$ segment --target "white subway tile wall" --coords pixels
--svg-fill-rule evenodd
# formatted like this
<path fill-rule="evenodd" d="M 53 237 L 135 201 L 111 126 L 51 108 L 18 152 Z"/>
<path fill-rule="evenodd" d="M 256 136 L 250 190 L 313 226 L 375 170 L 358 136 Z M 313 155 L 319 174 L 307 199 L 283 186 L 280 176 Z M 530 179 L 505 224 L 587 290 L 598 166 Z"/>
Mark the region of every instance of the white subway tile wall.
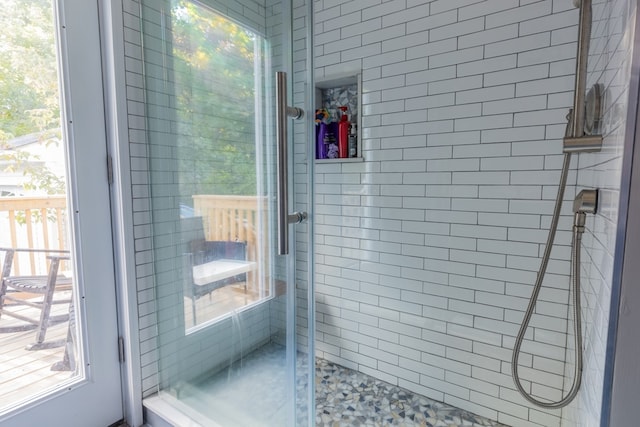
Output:
<path fill-rule="evenodd" d="M 567 411 L 536 409 L 519 396 L 510 377 L 511 351 L 536 275 L 545 243 L 562 162 L 562 143 L 568 110 L 572 107 L 578 13 L 569 1 L 464 0 L 402 1 L 315 0 L 315 77 L 324 78 L 347 72 L 362 72 L 363 163 L 316 162 L 316 241 L 317 353 L 325 358 L 448 403 L 515 426 L 599 425 L 604 357 L 618 195 L 622 132 L 629 74 L 630 22 L 635 10 L 631 0 L 594 1 L 594 23 L 589 69 L 589 86 L 600 81 L 607 89 L 604 152 L 574 157 L 565 200 L 572 200 L 578 187 L 601 187 L 604 203 L 598 215 L 589 219 L 583 261 L 586 367 L 581 395 Z M 527 389 L 540 398 L 559 399 L 569 385 L 573 353 L 567 343 L 569 302 L 570 204 L 566 202 L 545 284 L 523 347 L 521 372 Z"/>
<path fill-rule="evenodd" d="M 600 426 L 600 401 L 604 394 L 602 388 L 604 373 L 614 257 L 621 254 L 615 254 L 616 230 L 620 194 L 621 168 L 631 64 L 637 2 L 620 0 L 611 2 L 600 1 L 594 2 L 594 20 L 589 62 L 589 73 L 588 88 L 597 83 L 602 84 L 605 92 L 604 117 L 603 121 L 604 147 L 600 153 L 581 155 L 578 173 L 579 190 L 583 188 L 600 188 L 598 214 L 590 217 L 583 243 L 582 281 L 585 346 L 585 371 L 590 376 L 577 402 L 564 413 L 568 425 Z M 570 346 L 567 354 L 571 357 L 574 349 Z M 573 370 L 573 365 L 567 365 L 566 370 Z"/>
<path fill-rule="evenodd" d="M 293 72 L 290 77 L 293 89 L 292 100 L 294 106 L 307 110 L 309 101 L 307 96 L 309 67 L 308 62 L 307 38 L 312 26 L 312 18 L 308 12 L 310 8 L 309 0 L 292 0 L 293 31 L 292 36 L 292 52 Z M 306 224 L 294 225 L 295 241 L 295 254 L 296 330 L 297 336 L 296 343 L 300 357 L 309 352 L 309 326 L 307 312 L 309 307 L 308 302 L 308 266 L 309 246 L 308 229 Z M 309 134 L 306 120 L 296 120 L 289 123 L 293 125 L 293 137 L 294 147 L 293 151 L 294 175 L 294 204 L 290 209 L 299 212 L 311 212 L 308 191 L 309 182 L 307 143 Z M 297 375 L 301 377 L 306 376 L 308 372 L 303 372 L 304 367 L 299 366 Z M 346 184 L 352 181 L 348 175 L 341 176 L 341 180 Z M 326 185 L 333 184 L 331 180 L 327 180 Z M 275 4 L 281 0 L 270 0 Z"/>
<path fill-rule="evenodd" d="M 548 412 L 532 408 L 516 393 L 510 375 L 510 352 L 543 249 L 560 167 L 561 139 L 572 97 L 577 15 L 569 0 L 431 0 L 315 0 L 314 40 L 316 76 L 323 77 L 346 72 L 363 71 L 363 163 L 316 163 L 316 234 L 317 351 L 320 356 L 448 403 L 515 426 L 598 425 L 617 209 L 621 148 L 626 101 L 635 3 L 629 0 L 595 0 L 589 83 L 601 82 L 606 86 L 605 152 L 581 156 L 569 182 L 604 189 L 599 215 L 589 218 L 584 239 L 583 275 L 586 366 L 582 392 L 569 410 Z M 151 244 L 152 235 L 145 127 L 139 7 L 138 0 L 123 0 L 132 181 L 143 395 L 154 393 L 158 386 L 158 335 Z M 520 359 L 525 383 L 537 395 L 558 397 L 571 366 L 565 366 L 565 339 L 568 295 L 569 222 L 565 208 L 557 249 Z M 295 146 L 296 210 L 307 208 L 306 161 L 310 159 L 303 141 Z M 294 1 L 295 73 L 304 73 L 304 2 Z M 307 235 L 300 228 L 296 235 L 298 270 L 299 308 L 305 309 Z M 294 101 L 299 105 L 305 100 L 301 76 L 294 85 Z M 300 314 L 300 335 L 306 338 L 306 319 Z M 294 132 L 304 140 L 305 129 L 297 123 Z M 569 201 L 576 191 L 571 187 L 566 197 Z"/>
<path fill-rule="evenodd" d="M 140 2 L 136 0 L 122 0 L 125 45 L 136 48 L 128 51 L 138 52 L 134 55 L 125 55 L 127 106 L 129 134 L 129 144 L 132 191 L 134 206 L 147 206 L 133 210 L 134 236 L 136 255 L 136 284 L 138 299 L 138 314 L 141 363 L 142 393 L 144 397 L 157 392 L 159 383 L 157 307 L 153 262 L 152 241 L 153 237 L 150 202 L 149 162 L 145 122 L 145 106 L 143 64 L 141 53 L 142 40 L 140 20 Z"/>

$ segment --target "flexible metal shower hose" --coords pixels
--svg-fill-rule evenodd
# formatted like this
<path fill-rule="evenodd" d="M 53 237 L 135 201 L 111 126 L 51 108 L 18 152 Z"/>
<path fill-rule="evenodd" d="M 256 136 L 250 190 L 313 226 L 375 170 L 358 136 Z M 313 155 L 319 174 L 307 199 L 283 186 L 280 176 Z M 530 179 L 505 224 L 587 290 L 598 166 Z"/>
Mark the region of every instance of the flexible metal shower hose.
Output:
<path fill-rule="evenodd" d="M 539 401 L 526 391 L 522 385 L 518 371 L 518 361 L 522 343 L 536 304 L 548 264 L 558 224 L 567 178 L 571 157 L 571 153 L 565 153 L 559 188 L 545 249 L 533 291 L 522 323 L 515 342 L 512 355 L 511 370 L 516 387 L 524 398 L 530 402 L 541 407 L 553 409 L 561 408 L 569 404 L 575 397 L 580 387 L 583 368 L 581 322 L 580 293 L 580 246 L 582 233 L 574 225 L 573 230 L 571 255 L 572 265 L 572 271 L 574 319 L 574 333 L 576 360 L 574 367 L 574 374 L 573 383 L 567 395 L 557 402 Z"/>

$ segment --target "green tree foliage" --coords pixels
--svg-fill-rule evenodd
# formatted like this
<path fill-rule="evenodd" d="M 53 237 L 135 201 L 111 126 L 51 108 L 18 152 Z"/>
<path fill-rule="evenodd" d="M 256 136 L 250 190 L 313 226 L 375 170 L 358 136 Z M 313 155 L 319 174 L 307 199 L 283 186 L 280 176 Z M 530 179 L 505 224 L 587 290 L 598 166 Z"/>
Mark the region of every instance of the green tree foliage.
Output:
<path fill-rule="evenodd" d="M 188 1 L 176 1 L 173 8 L 172 35 L 175 80 L 178 111 L 178 121 L 181 194 L 220 194 L 251 195 L 256 193 L 255 119 L 256 109 L 255 67 L 257 39 L 255 35 L 236 23 L 196 3 Z"/>
<path fill-rule="evenodd" d="M 14 137 L 59 127 L 58 86 L 53 21 L 50 1 L 34 0 L 0 0 L 0 19 L 0 103 L 0 121 L 3 138 Z"/>
<path fill-rule="evenodd" d="M 64 178 L 53 173 L 36 156 L 20 150 L 8 150 L 8 141 L 19 136 L 37 134 L 41 142 L 47 144 L 58 144 L 60 140 L 60 113 L 55 40 L 51 0 L 0 0 L 0 63 L 0 150 L 0 160 L 7 162 L 6 171 L 21 171 L 27 178 L 24 189 L 44 191 L 48 194 L 60 194 L 65 192 Z"/>

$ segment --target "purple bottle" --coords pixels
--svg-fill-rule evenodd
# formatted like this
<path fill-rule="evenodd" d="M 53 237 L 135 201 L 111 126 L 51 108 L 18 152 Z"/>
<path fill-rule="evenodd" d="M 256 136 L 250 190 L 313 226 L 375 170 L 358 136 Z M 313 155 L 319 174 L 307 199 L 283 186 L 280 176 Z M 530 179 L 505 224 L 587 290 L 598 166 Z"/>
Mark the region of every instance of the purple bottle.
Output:
<path fill-rule="evenodd" d="M 325 143 L 326 154 L 326 158 L 339 158 L 339 154 L 338 139 L 337 140 L 338 132 L 338 122 L 332 122 L 326 126 L 327 128 L 324 141 Z"/>
<path fill-rule="evenodd" d="M 325 142 L 327 131 L 327 123 L 321 122 L 316 124 L 316 159 L 323 159 L 327 158 L 327 152 Z"/>

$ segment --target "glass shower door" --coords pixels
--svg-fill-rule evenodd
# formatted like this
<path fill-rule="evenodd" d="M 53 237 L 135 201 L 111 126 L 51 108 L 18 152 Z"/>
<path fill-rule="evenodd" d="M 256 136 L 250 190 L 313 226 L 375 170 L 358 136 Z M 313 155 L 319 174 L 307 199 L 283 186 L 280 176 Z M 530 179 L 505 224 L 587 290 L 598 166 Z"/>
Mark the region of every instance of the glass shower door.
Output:
<path fill-rule="evenodd" d="M 308 359 L 298 350 L 310 348 L 297 342 L 294 255 L 279 255 L 277 239 L 277 172 L 275 71 L 290 70 L 291 32 L 291 2 L 237 1 L 150 0 L 142 2 L 142 19 L 147 147 L 150 173 L 152 245 L 157 314 L 159 395 L 202 424 L 214 423 L 226 426 L 279 426 L 307 424 Z"/>

